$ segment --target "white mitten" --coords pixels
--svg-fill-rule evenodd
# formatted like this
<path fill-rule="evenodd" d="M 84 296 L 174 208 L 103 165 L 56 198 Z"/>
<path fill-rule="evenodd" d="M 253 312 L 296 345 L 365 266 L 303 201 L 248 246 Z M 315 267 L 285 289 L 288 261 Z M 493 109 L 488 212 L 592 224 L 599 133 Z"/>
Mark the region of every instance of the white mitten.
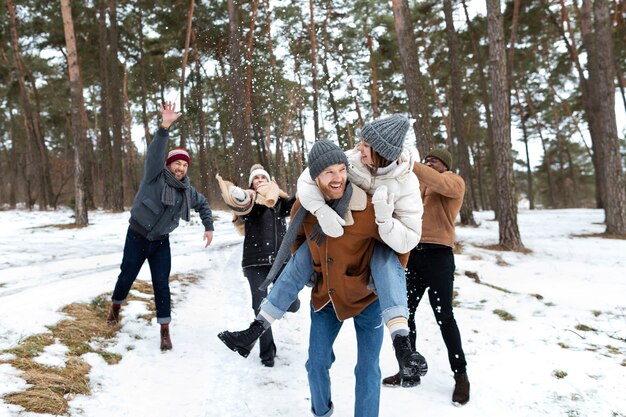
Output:
<path fill-rule="evenodd" d="M 245 202 L 246 201 L 248 197 L 244 190 L 239 187 L 235 186 L 230 189 L 230 194 L 232 198 L 241 203 Z"/>
<path fill-rule="evenodd" d="M 343 235 L 343 226 L 345 225 L 345 221 L 328 205 L 323 205 L 314 213 L 317 218 L 319 223 L 322 230 L 327 236 L 335 238 Z"/>
<path fill-rule="evenodd" d="M 387 186 L 379 186 L 372 197 L 372 203 L 374 207 L 376 222 L 379 226 L 379 232 L 382 225 L 385 229 L 391 229 L 392 223 L 392 215 L 395 209 L 394 198 L 394 193 L 388 194 Z"/>

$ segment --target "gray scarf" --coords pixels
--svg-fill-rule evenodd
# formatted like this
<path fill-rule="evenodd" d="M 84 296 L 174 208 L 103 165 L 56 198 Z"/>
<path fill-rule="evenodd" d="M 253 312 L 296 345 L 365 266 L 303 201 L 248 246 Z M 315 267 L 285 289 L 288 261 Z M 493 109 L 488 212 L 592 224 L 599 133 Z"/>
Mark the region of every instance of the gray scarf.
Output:
<path fill-rule="evenodd" d="M 264 282 L 258 288 L 263 291 L 275 280 L 274 279 L 289 256 L 291 247 L 303 222 L 304 219 L 308 213 L 301 205 L 292 217 L 291 221 L 271 268 Z M 343 218 L 348 208 L 352 195 L 352 186 L 350 182 L 347 182 L 345 192 L 341 198 L 330 202 L 330 206 L 337 214 Z M 325 241 L 326 236 L 317 222 L 308 239 L 317 244 L 318 248 Z"/>
<path fill-rule="evenodd" d="M 165 185 L 162 192 L 161 201 L 165 206 L 175 206 L 177 189 L 184 189 L 184 196 L 181 209 L 181 218 L 186 221 L 189 221 L 190 217 L 190 201 L 191 197 L 189 180 L 186 175 L 181 182 L 175 176 L 168 168 L 164 168 L 163 171 L 165 175 Z"/>

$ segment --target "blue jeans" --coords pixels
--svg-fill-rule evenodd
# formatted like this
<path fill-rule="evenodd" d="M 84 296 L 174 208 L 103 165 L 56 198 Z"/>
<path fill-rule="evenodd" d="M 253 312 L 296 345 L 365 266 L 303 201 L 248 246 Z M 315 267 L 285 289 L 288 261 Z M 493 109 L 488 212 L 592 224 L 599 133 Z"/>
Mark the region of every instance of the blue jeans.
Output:
<path fill-rule="evenodd" d="M 383 322 L 387 323 L 391 318 L 400 317 L 408 318 L 407 295 L 407 288 L 406 284 L 405 271 L 396 254 L 393 250 L 386 245 L 377 241 L 375 245 L 370 263 L 375 289 L 380 301 Z"/>
<path fill-rule="evenodd" d="M 118 277 L 112 297 L 112 302 L 120 304 L 124 302 L 146 258 L 150 266 L 158 323 L 169 323 L 171 319 L 171 298 L 169 284 L 169 278 L 171 267 L 171 256 L 169 238 L 155 241 L 150 241 L 129 228 L 126 237 L 122 263 L 120 267 L 121 271 Z"/>
<path fill-rule="evenodd" d="M 356 333 L 358 355 L 355 370 L 355 402 L 354 417 L 378 417 L 381 375 L 379 365 L 379 358 L 384 332 L 380 324 L 380 303 L 376 300 L 357 316 L 353 318 Z M 344 322 L 338 320 L 331 302 L 319 311 L 315 312 L 311 303 L 311 322 L 308 355 L 306 366 L 311 394 L 312 410 L 314 416 L 328 416 L 332 413 L 331 384 L 329 371 L 335 359 L 333 344 Z"/>
<path fill-rule="evenodd" d="M 376 242 L 370 263 L 373 279 L 380 302 L 383 322 L 387 323 L 392 318 L 401 316 L 407 318 L 408 314 L 407 301 L 407 292 L 405 272 L 395 252 L 383 243 Z M 314 272 L 313 265 L 313 260 L 307 244 L 302 244 L 292 256 L 277 279 L 268 295 L 261 305 L 261 309 L 275 319 L 281 319 L 289 307 L 297 298 L 298 294 L 309 281 Z"/>

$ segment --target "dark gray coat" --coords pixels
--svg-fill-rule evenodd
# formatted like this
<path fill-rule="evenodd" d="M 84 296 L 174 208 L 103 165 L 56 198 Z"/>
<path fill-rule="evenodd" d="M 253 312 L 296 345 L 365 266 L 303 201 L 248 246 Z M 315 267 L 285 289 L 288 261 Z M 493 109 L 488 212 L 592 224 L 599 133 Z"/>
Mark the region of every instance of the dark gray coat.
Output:
<path fill-rule="evenodd" d="M 143 177 L 137 194 L 132 205 L 130 223 L 132 228 L 149 240 L 157 240 L 165 237 L 178 227 L 181 214 L 182 203 L 184 196 L 184 190 L 177 189 L 176 203 L 172 206 L 166 206 L 161 201 L 162 192 L 165 186 L 165 175 L 162 170 L 167 169 L 165 164 L 167 152 L 169 133 L 167 129 L 159 128 L 147 150 Z M 190 185 L 190 197 L 189 206 L 199 214 L 206 231 L 214 231 L 212 212 L 205 197 Z"/>

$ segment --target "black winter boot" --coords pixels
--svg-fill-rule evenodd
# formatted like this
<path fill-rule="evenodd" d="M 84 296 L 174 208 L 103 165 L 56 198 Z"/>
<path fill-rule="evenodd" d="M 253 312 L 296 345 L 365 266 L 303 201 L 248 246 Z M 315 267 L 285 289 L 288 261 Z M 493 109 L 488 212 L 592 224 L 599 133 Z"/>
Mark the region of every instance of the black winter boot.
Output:
<path fill-rule="evenodd" d="M 218 334 L 218 336 L 227 347 L 243 356 L 244 358 L 247 357 L 257 341 L 265 331 L 262 322 L 258 320 L 254 320 L 248 328 L 244 330 L 235 332 L 225 331 Z"/>
<path fill-rule="evenodd" d="M 425 375 L 427 372 L 427 364 L 425 358 L 418 352 L 412 350 L 408 335 L 404 336 L 398 336 L 394 337 L 393 344 L 400 369 L 399 373 L 402 387 L 412 387 L 418 385 L 420 382 L 420 377 Z"/>

